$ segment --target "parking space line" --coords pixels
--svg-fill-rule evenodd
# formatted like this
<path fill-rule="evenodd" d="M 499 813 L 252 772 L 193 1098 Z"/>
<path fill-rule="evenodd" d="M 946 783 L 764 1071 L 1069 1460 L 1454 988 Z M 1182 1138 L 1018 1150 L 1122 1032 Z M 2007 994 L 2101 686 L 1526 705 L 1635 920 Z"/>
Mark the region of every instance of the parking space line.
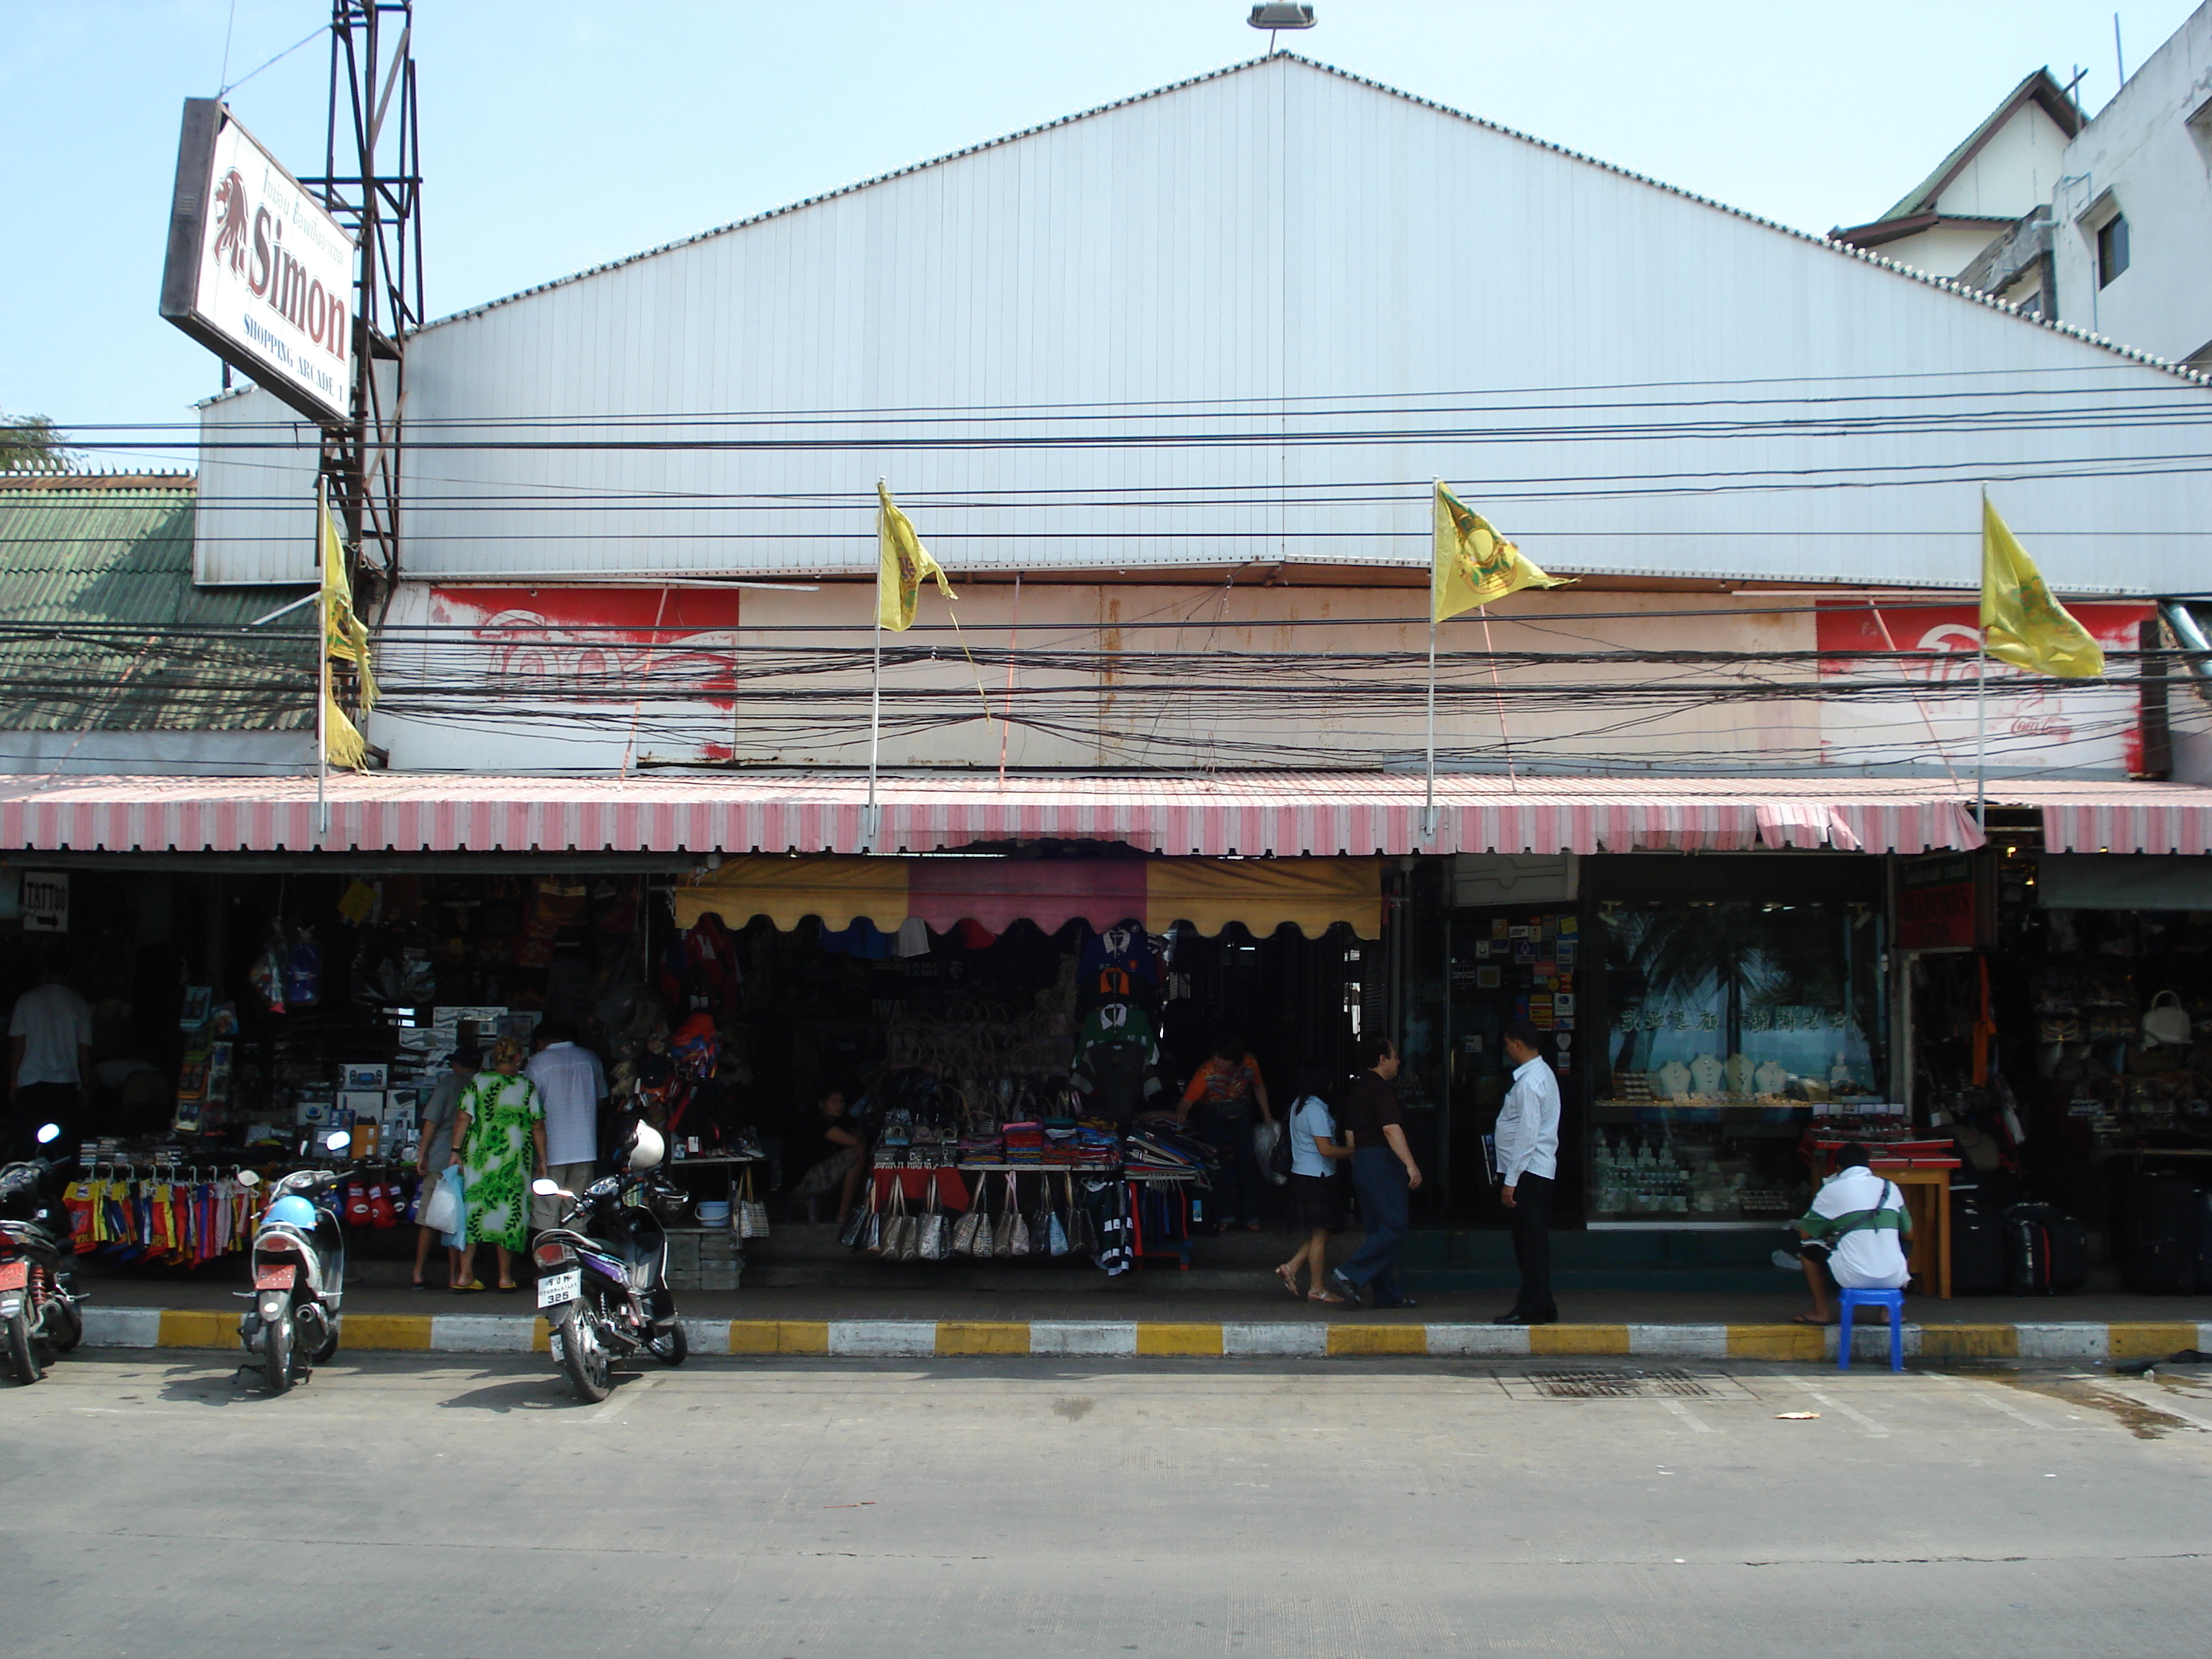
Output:
<path fill-rule="evenodd" d="M 2057 1431 L 2062 1425 L 2039 1419 L 2022 1409 L 1991 1389 L 1977 1386 L 1960 1379 L 1936 1373 L 1927 1373 L 1937 1382 L 1954 1390 L 1965 1392 L 1968 1397 L 1990 1408 L 2035 1429 L 2045 1431 Z"/>
<path fill-rule="evenodd" d="M 1811 1386 L 1806 1378 L 1788 1376 L 1779 1380 L 1800 1389 L 1814 1400 L 1859 1424 L 1870 1437 L 1887 1437 L 1891 1431 L 1867 1414 Z"/>
<path fill-rule="evenodd" d="M 1667 1396 L 1659 1401 L 1670 1413 L 1681 1420 L 1694 1431 L 1701 1433 L 1717 1433 L 1713 1426 L 1702 1420 L 1679 1400 Z"/>

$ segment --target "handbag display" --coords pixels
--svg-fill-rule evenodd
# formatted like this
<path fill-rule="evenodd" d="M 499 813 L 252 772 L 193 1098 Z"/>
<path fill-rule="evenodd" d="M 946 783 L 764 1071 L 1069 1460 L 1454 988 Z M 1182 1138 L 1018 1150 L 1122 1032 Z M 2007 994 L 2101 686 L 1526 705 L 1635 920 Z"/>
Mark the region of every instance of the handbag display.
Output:
<path fill-rule="evenodd" d="M 903 1182 L 895 1176 L 892 1185 L 892 1208 L 885 1224 L 884 1260 L 907 1263 L 918 1258 L 919 1218 L 907 1211 Z"/>
<path fill-rule="evenodd" d="M 1069 1255 L 1072 1249 L 1068 1230 L 1063 1220 L 1063 1206 L 1050 1204 L 1048 1196 L 1046 1224 L 1043 1234 L 1045 1253 L 1050 1257 L 1060 1258 Z M 1072 1178 L 1064 1176 L 1063 1181 L 1066 1185 L 1067 1206 L 1073 1207 Z"/>
<path fill-rule="evenodd" d="M 1009 1260 L 1014 1254 L 1013 1246 L 1014 1230 L 1020 1221 L 1013 1176 L 1010 1173 L 1005 1176 L 1006 1193 L 1006 1202 L 999 1215 L 993 1234 L 993 1257 Z"/>
<path fill-rule="evenodd" d="M 886 1254 L 885 1218 L 877 1203 L 877 1185 L 872 1177 L 870 1184 L 867 1219 L 863 1231 L 863 1248 L 866 1253 L 880 1256 Z"/>
<path fill-rule="evenodd" d="M 2172 988 L 2157 993 L 2142 1015 L 2141 1024 L 2143 1036 L 2151 1043 L 2185 1047 L 2191 1042 L 2192 1020 L 2178 995 Z"/>
<path fill-rule="evenodd" d="M 868 1218 L 872 1207 L 872 1202 L 866 1208 L 859 1204 L 854 1205 L 844 1219 L 839 1236 L 840 1243 L 848 1248 L 860 1248 L 865 1242 L 865 1234 Z M 872 1199 L 872 1183 L 871 1183 L 871 1199 Z"/>
<path fill-rule="evenodd" d="M 938 1186 L 933 1174 L 926 1212 L 918 1218 L 917 1259 L 929 1261 L 943 1261 L 949 1256 L 949 1224 L 945 1217 L 938 1208 Z"/>
<path fill-rule="evenodd" d="M 766 1204 L 755 1199 L 750 1170 L 749 1167 L 743 1177 L 740 1199 L 737 1207 L 738 1235 L 741 1239 L 759 1239 L 769 1237 L 770 1224 Z"/>
<path fill-rule="evenodd" d="M 989 1255 L 989 1239 L 987 1214 L 981 1201 L 981 1194 L 978 1192 L 977 1200 L 951 1228 L 950 1250 L 954 1256 L 974 1256 L 980 1253 L 976 1247 L 979 1232 L 984 1239 L 984 1246 L 980 1255 Z"/>

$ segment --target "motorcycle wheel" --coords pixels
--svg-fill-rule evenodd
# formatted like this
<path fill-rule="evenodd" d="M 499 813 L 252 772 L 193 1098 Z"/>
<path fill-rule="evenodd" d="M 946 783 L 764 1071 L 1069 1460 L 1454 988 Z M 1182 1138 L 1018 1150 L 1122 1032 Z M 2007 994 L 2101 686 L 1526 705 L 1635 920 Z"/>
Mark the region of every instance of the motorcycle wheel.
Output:
<path fill-rule="evenodd" d="M 82 1316 L 74 1303 L 64 1297 L 58 1297 L 51 1305 L 54 1310 L 48 1343 L 56 1354 L 67 1353 L 81 1344 L 83 1334 Z"/>
<path fill-rule="evenodd" d="M 289 1313 L 280 1319 L 264 1323 L 260 1338 L 263 1367 L 271 1394 L 283 1394 L 292 1386 L 293 1322 Z"/>
<path fill-rule="evenodd" d="M 33 1347 L 27 1319 L 20 1313 L 6 1321 L 6 1345 L 9 1368 L 20 1384 L 28 1386 L 41 1379 L 43 1370 Z"/>
<path fill-rule="evenodd" d="M 688 1334 L 680 1322 L 672 1325 L 665 1334 L 655 1337 L 647 1344 L 647 1352 L 664 1366 L 673 1368 L 682 1365 L 688 1357 Z"/>
<path fill-rule="evenodd" d="M 578 1397 L 589 1404 L 602 1401 L 611 1393 L 610 1356 L 600 1337 L 595 1315 L 580 1304 L 572 1304 L 561 1320 L 558 1333 L 561 1338 L 562 1364 Z"/>
<path fill-rule="evenodd" d="M 328 1334 L 310 1358 L 311 1363 L 319 1365 L 326 1364 L 335 1357 L 340 1345 L 340 1334 L 337 1323 L 333 1321 Z"/>

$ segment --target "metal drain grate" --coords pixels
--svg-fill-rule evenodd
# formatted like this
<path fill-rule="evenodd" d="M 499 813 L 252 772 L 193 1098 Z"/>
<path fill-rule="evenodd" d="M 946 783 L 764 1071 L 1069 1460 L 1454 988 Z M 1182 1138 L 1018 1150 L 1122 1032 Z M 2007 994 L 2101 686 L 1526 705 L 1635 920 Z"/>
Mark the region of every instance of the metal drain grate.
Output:
<path fill-rule="evenodd" d="M 1589 1400 L 1622 1399 L 1693 1399 L 1742 1401 L 1754 1397 L 1735 1379 L 1716 1373 L 1665 1368 L 1641 1369 L 1603 1369 L 1546 1370 L 1498 1376 L 1498 1381 L 1509 1396 L 1525 1399 Z"/>

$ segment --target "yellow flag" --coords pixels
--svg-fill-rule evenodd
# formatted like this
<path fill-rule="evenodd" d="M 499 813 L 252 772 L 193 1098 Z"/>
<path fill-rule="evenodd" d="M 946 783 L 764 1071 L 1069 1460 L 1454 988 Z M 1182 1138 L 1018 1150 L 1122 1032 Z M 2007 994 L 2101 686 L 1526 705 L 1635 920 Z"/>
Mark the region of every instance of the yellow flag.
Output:
<path fill-rule="evenodd" d="M 940 592 L 950 601 L 954 596 L 944 571 L 921 543 L 911 522 L 893 501 L 884 481 L 878 479 L 879 509 L 878 525 L 879 544 L 878 622 L 883 628 L 901 632 L 910 627 L 915 620 L 920 588 L 924 580 L 933 579 Z"/>
<path fill-rule="evenodd" d="M 1435 544 L 1432 572 L 1432 619 L 1438 622 L 1530 586 L 1558 587 L 1574 579 L 1553 579 L 1521 555 L 1516 544 L 1502 538 L 1481 516 L 1469 510 L 1439 480 L 1435 486 Z"/>
<path fill-rule="evenodd" d="M 2052 597 L 2035 566 L 1984 493 L 1983 502 L 1984 548 L 1980 625 L 1985 649 L 1991 657 L 2045 675 L 2065 678 L 2097 678 L 2104 672 L 2103 652 L 2086 629 Z"/>
<path fill-rule="evenodd" d="M 353 611 L 349 567 L 335 521 L 325 501 L 319 502 L 319 539 L 320 546 L 321 590 L 319 608 L 327 654 L 356 665 L 360 705 L 365 709 L 374 705 L 377 690 L 372 670 L 368 631 Z M 325 702 L 325 754 L 330 764 L 357 769 L 366 765 L 366 740 L 337 702 L 326 667 L 321 693 Z"/>

